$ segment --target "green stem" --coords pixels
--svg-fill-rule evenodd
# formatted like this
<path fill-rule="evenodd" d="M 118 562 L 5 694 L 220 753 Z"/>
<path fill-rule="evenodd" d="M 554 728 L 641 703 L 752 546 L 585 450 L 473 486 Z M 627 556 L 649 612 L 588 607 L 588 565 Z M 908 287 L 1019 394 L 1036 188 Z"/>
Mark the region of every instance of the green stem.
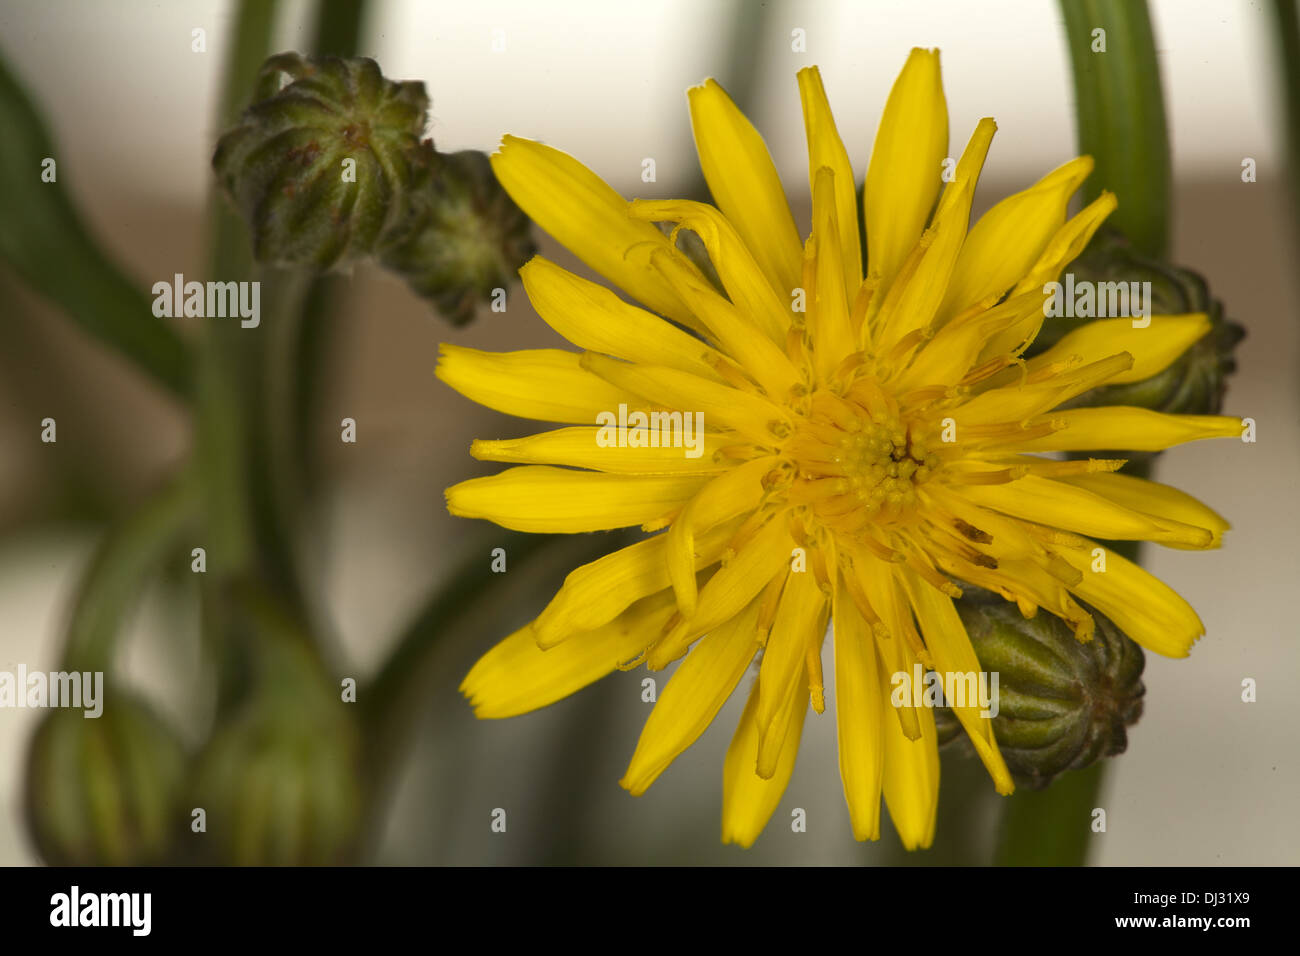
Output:
<path fill-rule="evenodd" d="M 241 629 L 230 605 L 232 579 L 248 573 L 254 562 L 256 533 L 247 478 L 249 462 L 249 418 L 245 407 L 247 352 L 257 332 L 230 321 L 209 323 L 202 332 L 196 400 L 194 457 L 202 483 L 205 547 L 208 554 L 208 570 L 202 579 L 201 610 L 203 642 L 215 664 L 220 704 L 246 694 L 248 662 L 237 638 Z M 268 57 L 278 3 L 273 0 L 242 0 L 237 13 L 215 127 L 225 129 L 239 114 L 250 98 L 260 65 Z M 249 245 L 242 222 L 214 189 L 209 198 L 209 260 L 212 277 L 230 281 L 249 277 L 253 270 Z"/>
<path fill-rule="evenodd" d="M 294 415 L 298 340 L 308 317 L 306 304 L 313 279 L 304 270 L 266 271 L 264 284 L 269 309 L 249 364 L 257 371 L 248 387 L 245 405 L 249 419 L 250 507 L 254 518 L 259 570 L 281 595 L 303 610 L 305 606 L 295 550 L 302 510 L 303 477 L 296 442 Z"/>
<path fill-rule="evenodd" d="M 157 569 L 171 556 L 182 531 L 191 525 L 198 513 L 197 481 L 189 471 L 180 474 L 104 537 L 81 580 L 66 635 L 62 659 L 66 669 L 110 673 L 120 631 L 129 610 Z"/>
<path fill-rule="evenodd" d="M 1086 863 L 1094 838 L 1092 811 L 1097 807 L 1104 779 L 1104 762 L 1100 761 L 1084 769 L 1065 773 L 1047 789 L 1040 791 L 1020 791 L 1008 798 L 1008 807 L 1003 819 L 995 864 L 1007 866 L 1072 866 Z"/>
<path fill-rule="evenodd" d="M 313 46 L 314 52 L 319 55 L 333 55 L 343 57 L 351 57 L 357 55 L 359 48 L 359 40 L 366 21 L 367 0 L 320 0 L 317 15 L 316 31 Z"/>
<path fill-rule="evenodd" d="M 1300 190 L 1294 178 L 1300 170 L 1300 13 L 1296 0 L 1274 0 L 1273 5 L 1276 27 L 1279 72 L 1281 76 L 1287 151 L 1286 162 L 1290 174 L 1285 177 L 1293 206 L 1293 230 L 1300 236 Z"/>
<path fill-rule="evenodd" d="M 1093 200 L 1103 188 L 1117 194 L 1118 206 L 1107 225 L 1124 233 L 1141 253 L 1160 258 L 1167 250 L 1171 165 L 1157 55 L 1149 13 L 1144 0 L 1061 0 L 1073 70 L 1079 151 L 1093 156 L 1097 167 L 1084 186 L 1086 200 Z"/>

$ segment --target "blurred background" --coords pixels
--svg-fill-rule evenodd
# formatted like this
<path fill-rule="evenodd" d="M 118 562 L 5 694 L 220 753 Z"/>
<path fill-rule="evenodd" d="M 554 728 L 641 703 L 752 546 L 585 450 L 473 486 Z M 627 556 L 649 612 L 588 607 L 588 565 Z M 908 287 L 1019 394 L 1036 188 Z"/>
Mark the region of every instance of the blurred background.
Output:
<path fill-rule="evenodd" d="M 1234 523 L 1221 552 L 1146 551 L 1145 564 L 1195 605 L 1208 630 L 1187 661 L 1147 657 L 1145 713 L 1104 780 L 1108 832 L 1092 835 L 1091 862 L 1107 865 L 1300 863 L 1300 698 L 1286 682 L 1300 674 L 1296 611 L 1300 392 L 1297 388 L 1296 231 L 1287 175 L 1280 68 L 1271 7 L 1257 2 L 1152 2 L 1174 161 L 1172 260 L 1200 272 L 1246 332 L 1224 411 L 1258 421 L 1258 444 L 1194 443 L 1162 456 L 1156 476 L 1200 497 Z M 422 79 L 432 99 L 430 134 L 439 150 L 492 150 L 504 132 L 545 140 L 578 157 L 626 196 L 671 197 L 699 186 L 684 90 L 711 75 L 735 90 L 765 137 L 807 231 L 806 153 L 794 71 L 819 64 L 841 133 L 859 170 L 865 166 L 882 104 L 911 46 L 940 47 L 955 145 L 987 114 L 999 127 L 975 204 L 977 213 L 1075 154 L 1072 88 L 1059 7 L 1048 0 L 852 2 L 376 2 L 369 5 L 360 48 L 392 79 Z M 768 830 L 750 852 L 719 844 L 722 757 L 744 702 L 738 697 L 644 797 L 633 799 L 617 786 L 650 705 L 641 701 L 642 671 L 618 674 L 541 712 L 503 722 L 477 722 L 455 687 L 481 652 L 532 617 L 591 544 L 576 540 L 499 577 L 499 599 L 483 603 L 441 636 L 383 825 L 365 859 L 383 863 L 932 863 L 991 853 L 999 801 L 976 763 L 946 752 L 936 850 L 904 858 L 887 823 L 879 845 L 853 842 L 836 766 L 833 714 L 809 721 L 792 783 Z M 487 564 L 499 530 L 447 516 L 441 490 L 455 481 L 496 470 L 468 457 L 470 440 L 529 434 L 534 427 L 473 405 L 433 379 L 438 342 L 504 350 L 560 345 L 514 285 L 507 308 L 454 330 L 393 276 L 363 265 L 344 280 L 310 429 L 323 468 L 301 545 L 342 676 L 371 676 L 435 586 L 475 553 Z M 48 0 L 0 7 L 0 53 L 40 107 L 58 148 L 58 177 L 106 249 L 143 290 L 175 273 L 207 278 L 205 221 L 220 88 L 234 3 Z M 188 454 L 193 438 L 187 413 L 0 266 L 0 670 L 55 668 L 73 592 L 105 524 L 145 498 Z M 204 684 L 194 583 L 183 567 L 151 587 L 128 622 L 128 679 L 197 746 L 217 705 Z M 0 864 L 38 862 L 23 821 L 23 765 L 39 711 L 0 709 Z M 274 51 L 305 48 L 311 4 L 286 2 L 276 17 Z M 568 254 L 540 235 L 542 253 L 584 272 Z M 338 442 L 341 418 L 357 420 L 357 444 Z M 40 421 L 57 418 L 58 444 L 40 443 Z M 790 832 L 789 811 L 807 810 L 807 833 Z M 493 809 L 508 811 L 507 833 L 490 832 Z M 657 183 L 640 182 L 644 157 L 656 159 Z M 1258 701 L 1241 702 L 1242 679 L 1258 682 Z M 1242 183 L 1243 158 L 1257 160 L 1258 181 Z M 10 192 L 39 186 L 0 183 L 0 218 Z M 806 30 L 807 52 L 791 52 L 793 29 Z M 173 320 L 192 339 L 205 319 Z M 206 52 L 192 52 L 193 29 L 206 30 Z"/>

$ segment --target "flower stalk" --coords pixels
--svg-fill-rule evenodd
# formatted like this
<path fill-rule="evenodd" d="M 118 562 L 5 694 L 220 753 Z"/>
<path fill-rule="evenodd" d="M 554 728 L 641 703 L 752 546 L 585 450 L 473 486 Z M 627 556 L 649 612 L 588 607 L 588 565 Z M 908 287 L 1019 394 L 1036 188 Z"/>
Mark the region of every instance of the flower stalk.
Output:
<path fill-rule="evenodd" d="M 1158 257 L 1167 251 L 1168 242 L 1171 165 L 1163 96 L 1150 16 L 1145 0 L 1061 0 L 1073 73 L 1079 153 L 1091 155 L 1096 163 L 1095 172 L 1084 185 L 1084 199 L 1091 202 L 1103 189 L 1116 193 L 1119 205 L 1108 224 L 1127 237 L 1141 253 Z"/>

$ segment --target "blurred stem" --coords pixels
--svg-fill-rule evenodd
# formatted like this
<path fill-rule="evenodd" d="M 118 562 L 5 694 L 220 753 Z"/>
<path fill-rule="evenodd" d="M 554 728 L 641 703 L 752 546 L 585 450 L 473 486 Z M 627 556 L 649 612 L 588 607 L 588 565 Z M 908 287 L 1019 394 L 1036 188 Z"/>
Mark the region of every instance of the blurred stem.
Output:
<path fill-rule="evenodd" d="M 246 366 L 243 351 L 250 343 L 239 336 L 257 335 L 257 330 L 243 330 L 238 322 L 208 322 L 203 328 L 198 380 L 196 426 L 196 453 L 204 480 L 207 545 L 211 572 L 222 575 L 247 569 L 252 564 L 255 538 L 247 483 L 249 421 L 242 397 L 248 392 L 240 371 Z M 238 8 L 216 126 L 222 130 L 233 122 L 249 99 L 261 64 L 268 55 L 277 6 L 276 0 L 243 0 Z M 213 189 L 209 201 L 211 275 L 225 281 L 249 275 L 253 267 L 244 225 Z"/>
<path fill-rule="evenodd" d="M 334 55 L 342 57 L 351 57 L 357 55 L 359 48 L 359 39 L 366 20 L 367 0 L 319 0 L 313 50 L 318 55 Z"/>
<path fill-rule="evenodd" d="M 63 650 L 63 666 L 69 670 L 111 673 L 118 635 L 127 614 L 159 567 L 171 557 L 177 540 L 198 515 L 198 483 L 189 469 L 174 478 L 145 503 L 105 535 L 82 578 L 74 603 Z"/>
<path fill-rule="evenodd" d="M 507 552 L 509 574 L 532 573 L 538 562 L 550 557 L 555 568 L 569 569 L 630 544 L 638 536 L 626 529 L 599 535 L 531 534 L 512 532 L 471 546 L 473 554 L 435 588 L 420 611 L 415 614 L 379 670 L 359 694 L 367 764 L 366 773 L 371 831 L 375 831 L 419 718 L 426 708 L 430 691 L 439 686 L 450 659 L 447 655 L 448 637 L 485 609 L 500 604 L 501 575 L 490 571 L 491 551 L 499 547 Z"/>
<path fill-rule="evenodd" d="M 240 372 L 246 365 L 244 352 L 255 340 L 258 330 L 241 329 L 238 322 L 209 322 L 202 331 L 195 414 L 195 461 L 201 483 L 205 546 L 208 554 L 208 570 L 202 579 L 201 610 L 203 640 L 216 665 L 219 705 L 246 693 L 248 663 L 236 637 L 243 631 L 231 606 L 232 580 L 249 571 L 253 562 L 255 534 L 247 479 L 249 423 L 244 404 L 247 383 Z M 271 34 L 279 4 L 273 0 L 242 0 L 238 7 L 215 128 L 225 129 L 238 115 L 251 95 L 260 65 L 270 53 Z M 249 245 L 242 222 L 213 188 L 209 197 L 209 266 L 212 276 L 226 281 L 248 278 L 253 270 Z"/>
<path fill-rule="evenodd" d="M 1105 761 L 1099 761 L 1084 769 L 1065 773 L 1048 788 L 1041 791 L 1021 790 L 1008 798 L 1008 808 L 1003 820 L 995 864 L 1007 866 L 1075 866 L 1086 862 L 1094 834 L 1091 827 L 1093 809 L 1097 808 L 1104 777 Z"/>
<path fill-rule="evenodd" d="M 492 542 L 490 547 L 476 550 L 434 592 L 408 625 L 381 668 L 360 696 L 369 758 L 372 762 L 371 784 L 380 794 L 405 749 L 409 734 L 436 673 L 441 639 L 485 600 L 499 578 L 489 570 L 491 547 L 505 548 L 512 573 L 563 536 L 513 533 L 508 539 Z"/>
<path fill-rule="evenodd" d="M 205 589 L 204 623 L 228 688 L 247 665 L 241 645 L 246 630 L 224 608 L 233 591 L 254 582 L 271 593 L 314 635 L 294 547 L 310 465 L 303 453 L 311 426 L 310 398 L 301 387 L 319 377 L 303 367 L 303 344 L 317 324 L 315 312 L 338 298 L 338 288 L 329 288 L 304 271 L 260 270 L 252 258 L 246 225 L 214 188 L 209 202 L 212 274 L 225 280 L 253 276 L 263 283 L 264 320 L 258 327 L 245 329 L 235 322 L 212 323 L 205 329 L 200 376 L 197 452 L 202 472 L 213 578 Z M 217 125 L 220 130 L 232 127 L 253 97 L 261 66 L 268 56 L 278 3 L 246 0 L 239 5 Z M 344 55 L 355 49 L 366 3 L 356 0 L 321 2 L 317 11 L 316 46 Z"/>
<path fill-rule="evenodd" d="M 1300 171 L 1300 10 L 1296 0 L 1273 0 L 1278 46 L 1278 67 L 1282 82 L 1282 95 L 1286 140 L 1286 162 L 1289 173 L 1286 180 L 1293 206 L 1292 234 L 1300 237 L 1300 187 L 1296 183 L 1295 177 Z"/>
<path fill-rule="evenodd" d="M 339 276 L 319 276 L 311 283 L 302 309 L 311 320 L 301 323 L 296 337 L 291 416 L 292 420 L 291 445 L 298 467 L 301 493 L 308 497 L 316 491 L 320 477 L 320 457 L 315 439 L 320 433 L 314 415 L 339 322 L 341 304 L 345 301 L 350 283 Z M 316 55 L 356 56 L 360 48 L 360 40 L 367 18 L 367 0 L 319 0 L 316 27 L 312 50 Z"/>
<path fill-rule="evenodd" d="M 108 258 L 70 200 L 67 183 L 74 162 L 58 152 L 35 106 L 0 57 L 0 128 L 5 134 L 0 156 L 0 182 L 4 182 L 4 212 L 0 219 L 0 260 L 6 261 L 26 283 L 62 308 L 80 328 L 116 351 L 175 397 L 186 398 L 191 388 L 193 358 L 183 338 L 169 323 L 154 316 L 149 296 Z M 47 159 L 55 161 L 55 182 L 44 182 L 41 178 Z"/>
<path fill-rule="evenodd" d="M 1159 69 L 1151 23 L 1145 0 L 1061 0 L 1074 79 L 1079 152 L 1093 156 L 1097 166 L 1083 187 L 1086 201 L 1094 200 L 1103 188 L 1116 193 L 1119 205 L 1106 224 L 1124 233 L 1140 252 L 1158 258 L 1167 252 L 1171 166 Z M 1093 31 L 1104 30 L 1105 52 L 1093 51 L 1102 38 L 1094 38 Z"/>
<path fill-rule="evenodd" d="M 278 592 L 301 610 L 305 608 L 294 549 L 301 513 L 302 464 L 296 454 L 294 408 L 298 339 L 307 320 L 306 304 L 313 279 L 308 272 L 296 270 L 264 272 L 269 311 L 258 331 L 256 375 L 248 389 L 245 407 L 249 418 L 251 512 L 254 519 L 255 542 L 261 570 Z"/>
<path fill-rule="evenodd" d="M 1093 155 L 1097 171 L 1088 179 L 1086 198 L 1092 199 L 1104 188 L 1115 192 L 1120 204 L 1108 223 L 1126 235 L 1140 252 L 1161 259 L 1168 250 L 1170 159 L 1161 86 L 1150 17 L 1144 0 L 1061 0 L 1073 68 L 1080 152 Z M 1006 865 L 1081 865 L 1086 862 L 1092 834 L 1090 814 L 1097 803 L 1105 773 L 1104 759 L 1086 769 L 1064 774 L 1043 792 L 1019 791 L 1008 800 L 995 861 Z M 1107 542 L 1107 546 L 1134 561 L 1139 557 L 1137 542 Z M 1150 462 L 1133 460 L 1125 471 L 1143 478 L 1150 473 Z M 1105 52 L 1093 52 L 1095 29 L 1104 29 Z"/>

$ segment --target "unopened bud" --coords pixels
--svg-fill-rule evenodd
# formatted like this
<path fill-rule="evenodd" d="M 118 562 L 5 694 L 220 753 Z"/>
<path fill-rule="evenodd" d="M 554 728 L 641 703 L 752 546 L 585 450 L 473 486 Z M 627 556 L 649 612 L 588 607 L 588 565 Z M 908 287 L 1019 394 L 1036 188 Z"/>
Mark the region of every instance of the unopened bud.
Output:
<path fill-rule="evenodd" d="M 49 865 L 98 866 L 152 865 L 167 862 L 180 821 L 179 811 L 186 757 L 177 735 L 143 702 L 110 687 L 100 716 L 94 719 L 75 709 L 52 709 L 39 724 L 28 753 L 25 798 L 29 830 L 41 858 Z"/>
<path fill-rule="evenodd" d="M 1103 386 L 1084 393 L 1064 407 L 1119 405 L 1136 406 L 1168 413 L 1191 414 L 1219 414 L 1228 377 L 1235 369 L 1234 349 L 1245 333 L 1241 326 L 1225 317 L 1222 303 L 1211 296 L 1205 280 L 1195 272 L 1143 256 L 1114 232 L 1097 235 L 1086 251 L 1065 270 L 1074 276 L 1074 283 L 1129 283 L 1129 289 L 1147 290 L 1149 282 L 1149 301 L 1142 302 L 1145 315 L 1207 314 L 1212 328 L 1164 371 L 1144 380 L 1128 384 Z M 1046 320 L 1031 352 L 1042 351 L 1091 318 L 1054 317 Z"/>
<path fill-rule="evenodd" d="M 387 244 L 399 240 L 421 223 L 423 196 L 433 165 L 432 141 L 422 139 L 429 101 L 421 82 L 389 82 L 371 59 L 311 58 L 290 52 L 271 57 L 262 68 L 254 99 L 235 126 L 220 138 L 212 161 L 218 180 L 251 229 L 254 258 L 272 264 L 327 269 L 377 252 Z"/>
<path fill-rule="evenodd" d="M 1065 770 L 1081 769 L 1104 757 L 1122 753 L 1127 745 L 1127 727 L 1137 721 L 1142 711 L 1144 657 L 1140 648 L 1104 617 L 1093 610 L 1097 630 L 1089 641 L 1079 641 L 1065 621 L 1041 609 L 1034 618 L 1024 619 L 1016 605 L 986 591 L 969 587 L 956 605 L 983 671 L 998 674 L 998 710 L 992 724 L 1004 760 L 1020 785 L 1040 789 Z M 959 726 L 951 711 L 942 708 L 935 713 L 941 743 L 958 737 Z"/>
<path fill-rule="evenodd" d="M 479 302 L 491 300 L 497 289 L 504 290 L 536 249 L 530 234 L 530 221 L 499 184 L 487 156 L 476 150 L 437 155 L 429 202 L 429 215 L 420 229 L 403 242 L 389 247 L 380 257 L 383 264 L 401 274 L 416 293 L 431 301 L 445 318 L 457 325 L 470 321 Z"/>
<path fill-rule="evenodd" d="M 189 797 L 193 807 L 205 809 L 206 832 L 190 841 L 201 861 L 235 865 L 335 865 L 351 861 L 357 849 L 363 815 L 363 778 L 360 762 L 360 734 L 353 708 L 332 683 L 313 643 L 306 640 L 294 618 L 267 600 L 254 596 L 247 601 L 254 630 L 253 663 L 247 696 L 227 715 L 222 715 L 199 758 Z"/>

